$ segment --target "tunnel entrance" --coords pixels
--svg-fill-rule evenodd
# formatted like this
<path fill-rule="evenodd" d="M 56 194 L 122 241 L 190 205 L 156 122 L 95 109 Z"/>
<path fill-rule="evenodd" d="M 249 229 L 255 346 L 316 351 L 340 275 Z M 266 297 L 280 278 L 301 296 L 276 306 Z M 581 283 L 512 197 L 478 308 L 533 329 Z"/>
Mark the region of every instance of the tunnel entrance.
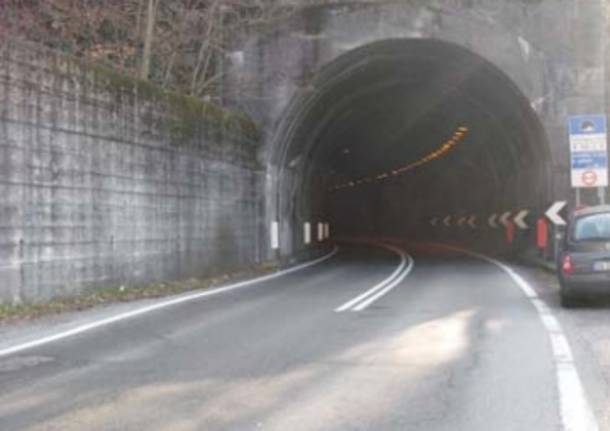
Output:
<path fill-rule="evenodd" d="M 500 69 L 472 51 L 451 43 L 428 39 L 402 39 L 377 42 L 348 52 L 324 67 L 292 102 L 283 119 L 276 137 L 272 164 L 275 170 L 272 211 L 282 227 L 282 249 L 291 254 L 303 244 L 301 224 L 308 221 L 329 220 L 335 233 L 351 234 L 407 235 L 417 230 L 428 217 L 465 212 L 485 214 L 491 211 L 544 205 L 550 195 L 552 180 L 551 157 L 544 129 L 527 99 L 520 90 Z"/>

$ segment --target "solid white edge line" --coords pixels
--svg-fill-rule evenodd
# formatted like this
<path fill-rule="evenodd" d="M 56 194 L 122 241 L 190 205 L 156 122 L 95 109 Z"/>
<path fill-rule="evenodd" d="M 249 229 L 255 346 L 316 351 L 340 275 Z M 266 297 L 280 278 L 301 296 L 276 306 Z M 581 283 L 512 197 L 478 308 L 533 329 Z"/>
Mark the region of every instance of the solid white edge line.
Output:
<path fill-rule="evenodd" d="M 278 278 L 315 265 L 323 262 L 331 258 L 338 253 L 339 247 L 335 246 L 333 250 L 326 255 L 311 261 L 267 275 L 217 288 L 183 296 L 126 312 L 110 317 L 84 324 L 68 330 L 62 331 L 56 334 L 33 340 L 0 350 L 0 358 L 6 356 L 20 352 L 74 336 L 95 329 L 168 307 L 244 288 L 256 284 Z"/>
<path fill-rule="evenodd" d="M 361 311 L 365 309 L 370 305 L 388 293 L 405 279 L 409 274 L 413 268 L 414 262 L 412 257 L 408 256 L 409 263 L 406 269 L 392 282 L 387 286 L 372 296 L 366 299 L 362 302 L 353 308 L 353 311 Z"/>
<path fill-rule="evenodd" d="M 374 245 L 384 248 L 397 254 L 400 258 L 400 262 L 398 266 L 392 274 L 368 290 L 338 307 L 334 311 L 338 313 L 346 311 L 357 305 L 361 301 L 374 294 L 385 287 L 387 284 L 392 282 L 395 278 L 400 276 L 407 263 L 407 256 L 404 251 L 394 246 L 382 243 L 375 243 Z"/>
<path fill-rule="evenodd" d="M 598 424 L 584 389 L 573 359 L 573 354 L 566 337 L 558 321 L 553 315 L 551 310 L 538 295 L 525 279 L 505 263 L 482 254 L 458 247 L 441 244 L 433 244 L 439 247 L 455 251 L 481 259 L 493 264 L 501 269 L 510 276 L 513 281 L 518 285 L 534 307 L 549 337 L 556 368 L 556 374 L 560 403 L 560 414 L 564 431 L 598 431 Z"/>

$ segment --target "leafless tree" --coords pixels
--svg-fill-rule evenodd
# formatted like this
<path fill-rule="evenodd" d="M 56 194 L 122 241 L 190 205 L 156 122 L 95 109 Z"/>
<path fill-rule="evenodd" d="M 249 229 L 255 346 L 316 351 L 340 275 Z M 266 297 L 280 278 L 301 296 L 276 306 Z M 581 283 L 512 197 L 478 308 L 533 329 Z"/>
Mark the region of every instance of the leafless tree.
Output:
<path fill-rule="evenodd" d="M 152 48 L 154 33 L 157 17 L 157 13 L 159 2 L 159 0 L 148 0 L 148 4 L 146 18 L 146 25 L 143 40 L 143 49 L 140 73 L 140 78 L 144 79 L 148 79 L 150 72 L 150 64 L 152 52 Z M 140 20 L 139 15 L 136 19 Z M 139 11 L 140 7 L 138 7 Z"/>
<path fill-rule="evenodd" d="M 283 0 L 3 0 L 0 4 L 0 37 L 11 35 L 30 40 L 90 60 L 101 62 L 130 75 L 155 82 L 166 88 L 200 97 L 214 97 L 223 74 L 222 66 L 230 41 L 244 36 L 253 31 L 262 29 L 275 21 L 285 19 L 293 13 L 295 6 L 287 6 Z"/>

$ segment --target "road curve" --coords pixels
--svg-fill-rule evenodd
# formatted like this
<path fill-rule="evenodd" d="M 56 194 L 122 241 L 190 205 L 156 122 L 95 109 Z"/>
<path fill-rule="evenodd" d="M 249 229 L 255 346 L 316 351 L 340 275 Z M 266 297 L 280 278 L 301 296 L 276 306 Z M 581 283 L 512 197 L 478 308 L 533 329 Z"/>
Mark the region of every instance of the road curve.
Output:
<path fill-rule="evenodd" d="M 546 330 L 533 306 L 511 278 L 490 263 L 452 251 L 425 247 L 410 247 L 407 251 L 414 259 L 395 275 L 403 260 L 392 251 L 364 246 L 344 247 L 332 260 L 267 282 L 262 287 L 229 292 L 199 301 L 186 302 L 0 359 L 0 429 L 5 430 L 332 430 L 564 430 L 552 347 Z M 382 291 L 402 276 L 401 280 L 361 310 L 336 312 L 337 308 L 385 281 Z"/>

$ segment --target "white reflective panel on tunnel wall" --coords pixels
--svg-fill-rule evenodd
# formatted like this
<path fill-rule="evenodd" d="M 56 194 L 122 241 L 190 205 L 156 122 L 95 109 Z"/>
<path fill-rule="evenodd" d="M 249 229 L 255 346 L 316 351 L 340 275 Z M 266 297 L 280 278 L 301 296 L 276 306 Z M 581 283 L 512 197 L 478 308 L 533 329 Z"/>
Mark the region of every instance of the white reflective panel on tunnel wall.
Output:
<path fill-rule="evenodd" d="M 310 244 L 311 242 L 311 223 L 309 222 L 305 222 L 304 225 L 304 243 L 306 244 Z"/>
<path fill-rule="evenodd" d="M 279 249 L 279 224 L 277 221 L 273 221 L 271 224 L 270 238 L 271 246 L 272 249 L 275 250 Z"/>

